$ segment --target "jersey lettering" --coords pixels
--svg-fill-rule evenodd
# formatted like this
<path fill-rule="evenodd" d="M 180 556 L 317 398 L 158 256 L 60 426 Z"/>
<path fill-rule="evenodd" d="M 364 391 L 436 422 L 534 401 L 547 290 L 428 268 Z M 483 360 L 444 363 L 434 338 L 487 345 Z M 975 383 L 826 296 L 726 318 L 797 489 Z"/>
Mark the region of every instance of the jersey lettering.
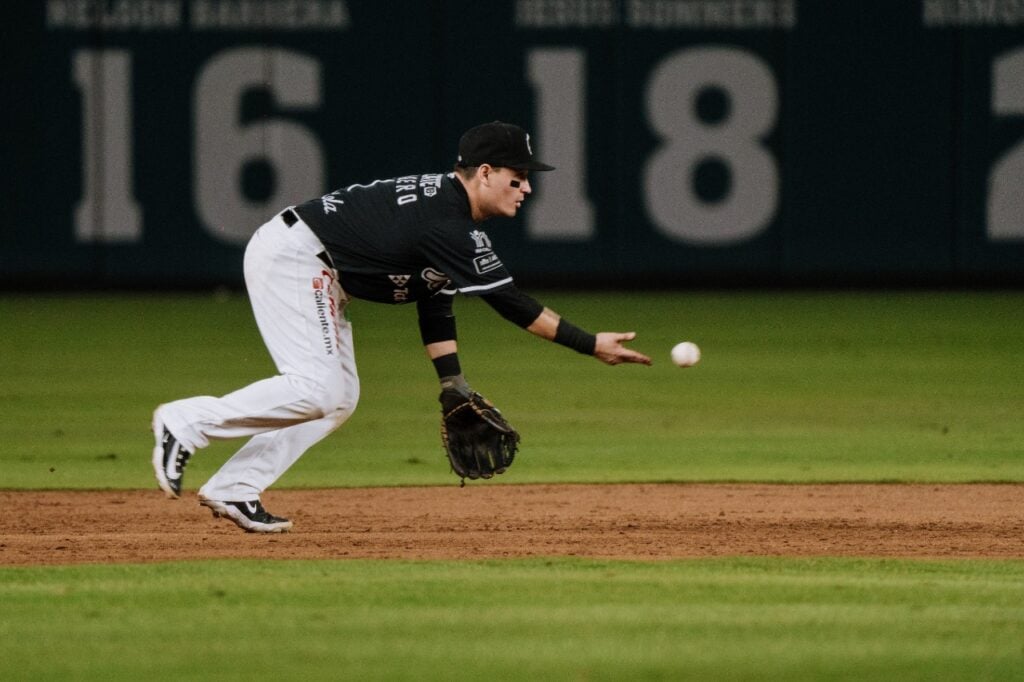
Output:
<path fill-rule="evenodd" d="M 402 206 L 417 201 L 418 196 L 414 193 L 417 188 L 417 182 L 420 176 L 404 176 L 395 179 L 395 192 L 399 195 L 397 198 L 397 205 Z"/>
<path fill-rule="evenodd" d="M 344 204 L 344 202 L 341 198 L 337 196 L 338 191 L 325 195 L 321 198 L 324 214 L 330 214 L 336 212 L 339 206 Z"/>
<path fill-rule="evenodd" d="M 423 192 L 424 196 L 428 197 L 432 197 L 436 195 L 441 185 L 444 174 L 426 174 L 420 177 L 419 185 Z"/>

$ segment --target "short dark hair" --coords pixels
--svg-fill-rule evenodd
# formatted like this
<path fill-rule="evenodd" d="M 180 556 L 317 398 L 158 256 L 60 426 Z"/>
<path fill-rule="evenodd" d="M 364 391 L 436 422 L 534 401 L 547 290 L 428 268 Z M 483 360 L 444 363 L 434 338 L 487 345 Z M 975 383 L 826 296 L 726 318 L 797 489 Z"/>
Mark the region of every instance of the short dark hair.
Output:
<path fill-rule="evenodd" d="M 458 173 L 464 180 L 470 180 L 476 173 L 478 166 L 464 166 L 457 163 L 453 167 L 454 172 Z"/>

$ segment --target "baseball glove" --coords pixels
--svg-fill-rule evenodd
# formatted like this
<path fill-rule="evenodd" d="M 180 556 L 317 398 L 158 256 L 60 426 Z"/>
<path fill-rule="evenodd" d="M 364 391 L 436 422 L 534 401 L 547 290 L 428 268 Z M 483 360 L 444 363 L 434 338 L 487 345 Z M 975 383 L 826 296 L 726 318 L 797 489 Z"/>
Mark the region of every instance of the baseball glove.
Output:
<path fill-rule="evenodd" d="M 444 388 L 439 399 L 442 407 L 441 434 L 443 444 L 453 472 L 461 478 L 463 485 L 466 478 L 473 480 L 480 478 L 489 479 L 494 475 L 504 473 L 512 463 L 520 440 L 519 434 L 505 419 L 494 405 L 478 393 L 465 386 L 454 388 Z"/>

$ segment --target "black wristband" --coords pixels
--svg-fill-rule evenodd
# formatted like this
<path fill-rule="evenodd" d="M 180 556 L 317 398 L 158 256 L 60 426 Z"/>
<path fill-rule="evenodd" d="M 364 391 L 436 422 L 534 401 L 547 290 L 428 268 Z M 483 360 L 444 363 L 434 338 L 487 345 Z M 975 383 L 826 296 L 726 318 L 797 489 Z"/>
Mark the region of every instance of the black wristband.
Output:
<path fill-rule="evenodd" d="M 554 342 L 572 349 L 582 354 L 589 355 L 594 355 L 596 344 L 596 336 L 585 331 L 568 322 L 563 318 L 559 320 L 554 339 Z"/>
<path fill-rule="evenodd" d="M 439 378 L 449 377 L 458 375 L 462 373 L 460 363 L 456 353 L 451 353 L 432 359 L 433 364 Z"/>

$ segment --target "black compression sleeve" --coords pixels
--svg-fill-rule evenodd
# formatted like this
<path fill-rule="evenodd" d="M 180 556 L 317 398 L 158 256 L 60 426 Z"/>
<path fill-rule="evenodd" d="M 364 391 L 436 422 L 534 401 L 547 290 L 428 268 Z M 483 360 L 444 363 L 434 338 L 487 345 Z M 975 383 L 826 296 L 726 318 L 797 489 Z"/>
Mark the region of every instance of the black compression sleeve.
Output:
<path fill-rule="evenodd" d="M 417 302 L 421 338 L 424 345 L 437 342 L 451 340 L 457 340 L 457 331 L 455 318 L 452 312 L 452 297 L 444 294 L 437 294 L 429 299 L 425 299 Z"/>
<path fill-rule="evenodd" d="M 481 296 L 490 306 L 504 318 L 525 329 L 538 319 L 544 307 L 537 301 L 513 286 L 498 292 Z"/>
<path fill-rule="evenodd" d="M 596 347 L 596 336 L 585 331 L 568 322 L 563 318 L 559 320 L 555 336 L 553 340 L 557 343 L 573 349 L 580 353 L 587 355 L 593 355 Z"/>

